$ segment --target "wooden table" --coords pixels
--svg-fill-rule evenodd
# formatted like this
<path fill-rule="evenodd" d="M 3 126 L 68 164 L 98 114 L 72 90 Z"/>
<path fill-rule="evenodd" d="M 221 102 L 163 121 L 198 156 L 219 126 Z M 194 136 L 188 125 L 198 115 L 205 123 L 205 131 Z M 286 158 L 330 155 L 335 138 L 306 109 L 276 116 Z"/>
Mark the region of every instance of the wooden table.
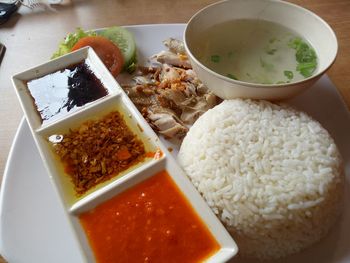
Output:
<path fill-rule="evenodd" d="M 0 68 L 0 182 L 13 138 L 23 114 L 15 94 L 10 80 L 10 76 L 27 68 L 47 60 L 56 49 L 58 44 L 68 32 L 73 32 L 77 26 L 88 29 L 117 25 L 146 24 L 155 23 L 185 23 L 199 9 L 215 1 L 216 0 L 179 0 L 175 1 L 165 0 L 155 0 L 151 1 L 137 0 L 130 1 L 124 0 L 80 0 L 72 1 L 66 0 L 63 5 L 55 6 L 56 12 L 41 9 L 33 10 L 21 7 L 18 13 L 8 22 L 0 27 L 0 40 L 8 48 Z M 350 104 L 350 0 L 292 0 L 292 1 L 311 10 L 326 20 L 333 28 L 338 36 L 339 44 L 339 53 L 336 62 L 329 72 L 330 77 L 337 87 L 349 107 Z"/>

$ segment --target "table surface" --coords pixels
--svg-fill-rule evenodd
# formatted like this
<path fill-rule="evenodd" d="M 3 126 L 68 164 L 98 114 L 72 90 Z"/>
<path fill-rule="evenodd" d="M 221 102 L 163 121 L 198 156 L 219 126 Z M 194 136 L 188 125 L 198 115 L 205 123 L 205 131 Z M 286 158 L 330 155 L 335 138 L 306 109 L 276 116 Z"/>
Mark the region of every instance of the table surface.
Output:
<path fill-rule="evenodd" d="M 149 24 L 158 23 L 186 23 L 193 14 L 201 8 L 216 1 L 212 0 L 179 0 L 175 1 L 165 0 L 155 0 L 151 1 L 137 0 L 130 1 L 124 0 L 108 0 L 104 1 L 98 0 L 66 0 L 60 5 L 54 6 L 55 11 L 48 8 L 30 9 L 22 6 L 16 14 L 6 24 L 0 25 L 0 42 L 6 45 L 7 50 L 0 68 L 0 183 L 3 174 L 10 147 L 23 114 L 11 83 L 10 78 L 13 74 L 47 60 L 56 49 L 58 44 L 68 32 L 72 32 L 79 26 L 85 29 L 99 28 L 115 25 Z M 335 31 L 339 42 L 339 52 L 336 62 L 327 73 L 343 97 L 346 104 L 350 107 L 350 44 L 350 0 L 292 0 L 292 2 L 307 8 L 319 15 L 330 24 Z"/>
<path fill-rule="evenodd" d="M 55 6 L 56 12 L 49 9 L 36 9 L 32 10 L 23 6 L 19 10 L 18 14 L 14 16 L 6 24 L 0 25 L 0 41 L 8 47 L 0 68 L 0 183 L 13 138 L 23 114 L 10 80 L 11 75 L 43 62 L 50 57 L 66 34 L 73 31 L 79 26 L 86 29 L 90 29 L 116 25 L 148 24 L 157 23 L 186 23 L 197 10 L 216 1 L 214 0 L 179 0 L 175 1 L 165 0 L 155 0 L 151 1 L 135 0 L 131 1 L 123 0 L 78 0 L 74 1 L 66 0 L 62 4 Z M 347 105 L 350 106 L 350 44 L 350 0 L 292 0 L 291 2 L 298 4 L 311 10 L 327 21 L 334 29 L 339 41 L 339 52 L 335 63 L 327 73 L 342 95 Z"/>

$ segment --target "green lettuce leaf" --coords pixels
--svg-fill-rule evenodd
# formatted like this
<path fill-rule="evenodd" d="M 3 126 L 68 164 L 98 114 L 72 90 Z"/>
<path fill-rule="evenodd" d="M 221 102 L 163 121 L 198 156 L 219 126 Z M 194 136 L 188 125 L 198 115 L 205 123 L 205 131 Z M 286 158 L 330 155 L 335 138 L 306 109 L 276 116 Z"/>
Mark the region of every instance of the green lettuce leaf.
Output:
<path fill-rule="evenodd" d="M 70 52 L 73 46 L 82 38 L 88 36 L 94 36 L 98 35 L 94 32 L 92 31 L 84 31 L 83 29 L 79 28 L 77 28 L 76 32 L 68 34 L 64 40 L 59 44 L 59 47 L 57 51 L 52 55 L 51 59 L 53 59 L 66 54 Z"/>

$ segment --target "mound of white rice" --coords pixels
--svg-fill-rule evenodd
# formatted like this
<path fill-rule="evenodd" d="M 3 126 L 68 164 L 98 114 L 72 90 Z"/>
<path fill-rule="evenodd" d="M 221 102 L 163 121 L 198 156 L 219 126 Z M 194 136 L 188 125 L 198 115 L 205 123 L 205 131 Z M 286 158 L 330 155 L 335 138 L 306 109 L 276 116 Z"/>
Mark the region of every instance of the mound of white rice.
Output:
<path fill-rule="evenodd" d="M 182 143 L 178 159 L 187 174 L 210 206 L 227 228 L 237 243 L 242 256 L 264 259 L 278 258 L 297 252 L 321 239 L 330 229 L 341 209 L 341 199 L 344 183 L 340 155 L 334 142 L 326 130 L 318 123 L 305 114 L 285 106 L 280 106 L 265 101 L 237 100 L 223 102 L 200 117 L 190 130 Z"/>

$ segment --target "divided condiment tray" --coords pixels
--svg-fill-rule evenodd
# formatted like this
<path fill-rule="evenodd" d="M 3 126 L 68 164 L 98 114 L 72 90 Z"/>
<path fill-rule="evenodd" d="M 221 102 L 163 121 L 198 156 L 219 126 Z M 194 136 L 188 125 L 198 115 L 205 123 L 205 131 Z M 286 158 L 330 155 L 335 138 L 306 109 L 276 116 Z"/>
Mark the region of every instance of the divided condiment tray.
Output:
<path fill-rule="evenodd" d="M 146 181 L 159 172 L 166 171 L 181 193 L 204 224 L 220 247 L 207 258 L 205 262 L 225 262 L 237 253 L 237 247 L 234 241 L 191 183 L 184 173 L 119 85 L 95 53 L 92 48 L 84 48 L 38 66 L 13 76 L 13 83 L 44 165 L 60 200 L 71 229 L 71 233 L 79 241 L 83 256 L 87 262 L 96 262 L 96 257 L 80 219 L 81 215 L 94 209 L 109 200 Z M 104 95 L 86 101 L 81 105 L 71 105 L 77 102 L 76 98 L 60 98 L 58 93 L 55 103 L 61 103 L 62 108 L 55 105 L 54 112 L 46 119 L 42 112 L 47 110 L 46 105 L 40 108 L 29 88 L 30 81 L 40 79 L 56 72 L 62 72 L 80 63 L 85 63 L 93 74 L 102 84 L 106 91 Z M 78 160 L 73 159 L 79 143 L 78 139 L 68 142 L 69 147 L 57 148 L 57 144 L 63 143 L 63 139 L 70 138 L 70 134 L 75 134 L 82 142 L 91 138 L 84 137 L 87 129 L 97 129 L 92 140 L 98 144 L 98 136 L 106 136 L 98 129 L 105 129 L 108 136 L 112 118 L 114 122 L 120 117 L 124 122 L 112 124 L 120 128 L 119 133 L 131 131 L 134 137 L 128 134 L 125 138 L 131 138 L 132 144 L 122 145 L 115 158 L 120 158 L 121 167 L 115 168 L 117 172 L 110 171 L 103 162 L 108 154 L 106 149 L 102 148 L 105 152 L 95 158 L 88 156 Z M 88 173 L 97 167 L 101 174 L 108 174 L 107 179 L 90 178 L 80 184 L 79 180 L 69 175 L 73 172 L 67 164 L 67 160 L 82 169 L 82 173 Z M 51 93 L 42 92 L 43 99 L 51 103 L 56 94 L 55 87 L 51 87 Z M 100 165 L 87 165 L 96 161 L 101 161 Z M 95 154 L 94 143 L 90 143 Z M 66 96 L 71 90 L 66 88 Z M 88 171 L 84 171 L 85 163 Z"/>

